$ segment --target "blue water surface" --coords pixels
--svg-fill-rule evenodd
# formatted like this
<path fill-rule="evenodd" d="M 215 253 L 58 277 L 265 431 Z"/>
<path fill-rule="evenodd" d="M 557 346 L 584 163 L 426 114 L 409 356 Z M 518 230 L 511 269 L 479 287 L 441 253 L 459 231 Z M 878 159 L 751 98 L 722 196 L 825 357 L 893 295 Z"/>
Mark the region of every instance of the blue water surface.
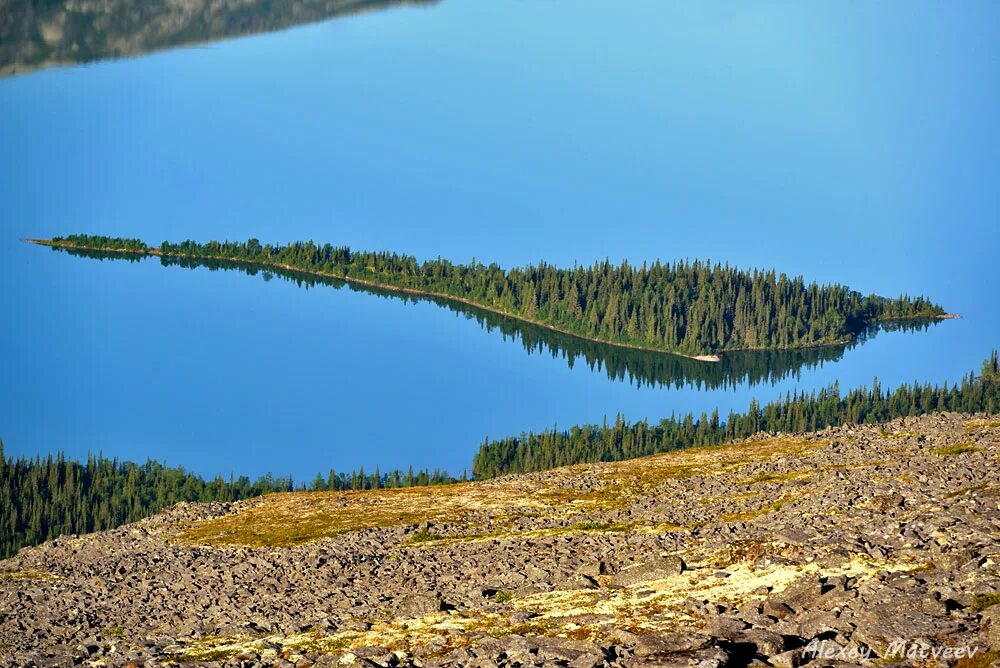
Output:
<path fill-rule="evenodd" d="M 484 438 L 624 416 L 634 419 L 734 408 L 839 381 L 842 389 L 870 382 L 957 381 L 999 344 L 997 250 L 1000 245 L 1000 85 L 1000 5 L 991 2 L 827 4 L 810 3 L 518 2 L 448 0 L 426 7 L 389 9 L 211 45 L 0 79 L 0 432 L 7 454 L 98 452 L 127 459 L 157 458 L 205 474 L 290 473 L 299 481 L 331 468 L 439 467 L 460 473 Z M 76 258 L 18 241 L 78 232 L 140 237 L 149 242 L 256 237 L 267 243 L 306 240 L 504 265 L 706 257 L 742 267 L 765 267 L 887 295 L 924 294 L 964 317 L 920 332 L 890 332 L 776 380 L 715 385 L 631 381 L 545 351 L 529 354 L 520 340 L 439 305 L 225 271 Z"/>

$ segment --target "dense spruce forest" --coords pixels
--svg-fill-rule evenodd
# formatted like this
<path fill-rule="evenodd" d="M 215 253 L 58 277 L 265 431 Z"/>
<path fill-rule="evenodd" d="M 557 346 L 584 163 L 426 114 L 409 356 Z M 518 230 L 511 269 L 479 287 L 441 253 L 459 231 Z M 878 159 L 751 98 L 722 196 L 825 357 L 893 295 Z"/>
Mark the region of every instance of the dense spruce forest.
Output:
<path fill-rule="evenodd" d="M 92 456 L 82 463 L 66 459 L 62 454 L 33 459 L 5 457 L 0 440 L 0 498 L 6 501 L 0 505 L 0 559 L 10 556 L 22 547 L 38 544 L 59 535 L 79 534 L 111 528 L 149 516 L 177 502 L 235 501 L 267 493 L 297 490 L 323 491 L 432 485 L 455 482 L 454 478 L 441 471 L 414 470 L 366 474 L 363 469 L 348 474 L 331 471 L 325 476 L 319 475 L 308 485 L 293 485 L 291 478 L 266 475 L 253 482 L 246 477 L 206 480 L 181 468 L 173 468 L 154 461 L 139 464 Z"/>
<path fill-rule="evenodd" d="M 880 423 L 899 417 L 945 411 L 997 413 L 1000 409 L 1000 361 L 995 350 L 977 375 L 971 374 L 955 386 L 904 385 L 892 392 L 883 392 L 876 379 L 870 388 L 855 389 L 842 396 L 837 385 L 816 393 L 790 395 L 782 400 L 761 406 L 754 399 L 745 414 L 730 413 L 723 422 L 717 412 L 695 419 L 691 413 L 681 418 L 674 416 L 651 425 L 647 420 L 629 424 L 620 416 L 611 424 L 575 426 L 568 430 L 549 430 L 484 442 L 474 458 L 473 474 L 476 479 L 485 479 L 507 474 L 535 471 L 586 462 L 616 461 L 660 453 L 691 446 L 716 444 L 735 439 L 745 438 L 762 431 L 787 432 L 811 431 L 845 423 Z"/>
<path fill-rule="evenodd" d="M 419 262 L 415 257 L 386 252 L 367 252 L 308 241 L 278 247 L 251 239 L 246 242 L 164 242 L 156 249 L 137 239 L 74 235 L 45 241 L 51 245 L 205 259 L 225 259 L 323 274 L 391 289 L 412 291 L 455 299 L 581 337 L 621 345 L 699 356 L 726 350 L 793 348 L 845 342 L 875 322 L 944 316 L 944 309 L 922 297 L 863 295 L 842 285 L 819 285 L 771 271 L 747 271 L 701 261 L 652 262 L 637 267 L 625 262 L 616 265 L 606 260 L 587 266 L 560 268 L 544 263 L 506 270 L 495 264 L 457 264 L 441 259 Z"/>

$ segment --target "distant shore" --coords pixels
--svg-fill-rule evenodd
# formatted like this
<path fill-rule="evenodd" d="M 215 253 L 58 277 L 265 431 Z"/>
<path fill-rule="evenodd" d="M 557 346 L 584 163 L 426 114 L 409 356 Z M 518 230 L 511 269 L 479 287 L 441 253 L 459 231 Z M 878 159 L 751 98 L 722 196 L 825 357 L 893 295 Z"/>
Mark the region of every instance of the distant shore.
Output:
<path fill-rule="evenodd" d="M 718 353 L 733 352 L 747 352 L 771 350 L 794 350 L 845 345 L 854 340 L 853 335 L 837 341 L 785 347 L 735 348 L 722 349 L 717 352 L 692 355 L 663 349 L 607 340 L 583 335 L 542 322 L 537 321 L 503 310 L 450 294 L 386 284 L 350 276 L 312 270 L 274 262 L 225 257 L 213 257 L 162 252 L 159 248 L 149 247 L 145 249 L 101 248 L 43 239 L 22 237 L 22 241 L 37 245 L 64 249 L 139 256 L 152 256 L 209 261 L 221 261 L 277 269 L 338 280 L 348 283 L 400 293 L 445 300 L 486 311 L 590 342 L 622 348 L 672 355 L 700 362 L 713 363 L 722 362 Z M 878 322 L 904 321 L 961 318 L 956 314 L 947 314 L 882 319 Z"/>

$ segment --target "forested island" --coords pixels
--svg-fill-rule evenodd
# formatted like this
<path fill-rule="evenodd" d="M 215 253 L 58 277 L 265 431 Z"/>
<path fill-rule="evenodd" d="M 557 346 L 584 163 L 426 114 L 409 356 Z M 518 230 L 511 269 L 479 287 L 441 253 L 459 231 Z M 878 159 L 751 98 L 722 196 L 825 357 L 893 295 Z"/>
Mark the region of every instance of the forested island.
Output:
<path fill-rule="evenodd" d="M 845 343 L 875 324 L 888 321 L 947 317 L 944 309 L 923 297 L 865 295 L 838 284 L 822 285 L 771 271 L 738 269 L 702 261 L 652 262 L 637 267 L 625 262 L 615 265 L 608 261 L 565 269 L 542 263 L 506 270 L 495 264 L 458 264 L 442 259 L 423 261 L 399 253 L 359 251 L 309 241 L 276 246 L 251 239 L 246 242 L 163 242 L 156 248 L 138 239 L 87 235 L 75 235 L 31 242 L 53 247 L 169 257 L 239 262 L 278 269 L 294 270 L 379 288 L 457 301 L 599 343 L 678 354 L 713 362 L 720 351 L 792 349 Z"/>
<path fill-rule="evenodd" d="M 879 322 L 873 324 L 844 344 L 783 349 L 723 352 L 717 364 L 705 364 L 689 357 L 629 347 L 607 345 L 451 299 L 433 297 L 375 287 L 318 274 L 225 260 L 173 257 L 61 247 L 55 249 L 77 257 L 100 261 L 137 262 L 153 259 L 163 266 L 192 270 L 233 271 L 259 277 L 268 282 L 279 278 L 305 289 L 323 286 L 360 292 L 381 298 L 412 303 L 426 301 L 451 311 L 460 317 L 477 322 L 483 329 L 519 343 L 527 353 L 562 358 L 571 369 L 581 364 L 593 371 L 603 371 L 611 380 L 628 382 L 640 387 L 647 385 L 681 388 L 712 389 L 767 383 L 773 384 L 787 377 L 797 377 L 801 371 L 841 359 L 847 349 L 861 344 L 881 332 L 904 331 L 924 331 L 942 321 L 937 318 L 922 318 Z"/>

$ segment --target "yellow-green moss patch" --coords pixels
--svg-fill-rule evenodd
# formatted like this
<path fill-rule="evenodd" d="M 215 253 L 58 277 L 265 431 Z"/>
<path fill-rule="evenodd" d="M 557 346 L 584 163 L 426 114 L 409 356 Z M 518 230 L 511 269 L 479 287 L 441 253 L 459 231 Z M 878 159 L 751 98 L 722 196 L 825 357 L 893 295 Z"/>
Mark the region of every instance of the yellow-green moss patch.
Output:
<path fill-rule="evenodd" d="M 201 661 L 224 661 L 243 653 L 255 653 L 263 655 L 282 656 L 293 661 L 308 652 L 327 654 L 349 651 L 354 648 L 375 646 L 384 647 L 391 651 L 408 652 L 443 641 L 443 652 L 465 645 L 469 642 L 468 632 L 495 622 L 496 615 L 465 616 L 455 612 L 443 612 L 412 619 L 403 619 L 386 622 L 376 621 L 367 632 L 348 631 L 325 635 L 314 632 L 293 634 L 210 636 L 171 646 L 165 650 L 175 662 L 181 663 Z"/>
<path fill-rule="evenodd" d="M 821 569 L 816 563 L 798 564 L 777 564 L 762 569 L 745 562 L 733 564 L 727 569 L 728 577 L 719 579 L 712 568 L 698 568 L 667 578 L 610 590 L 578 590 L 546 592 L 513 599 L 510 603 L 517 609 L 532 613 L 534 617 L 519 628 L 502 626 L 491 631 L 500 635 L 517 632 L 529 632 L 534 634 L 597 638 L 608 636 L 618 628 L 642 633 L 672 630 L 691 625 L 694 621 L 683 605 L 691 598 L 735 605 L 761 598 L 760 591 L 780 592 L 804 575 L 844 575 L 868 578 L 882 570 L 905 571 L 915 568 L 916 564 L 887 562 L 855 557 L 840 567 Z"/>
<path fill-rule="evenodd" d="M 1000 605 L 1000 593 L 995 593 L 991 594 L 978 594 L 973 597 L 973 607 L 974 611 L 979 612 L 996 605 Z"/>
<path fill-rule="evenodd" d="M 934 454 L 944 456 L 950 456 L 970 452 L 977 452 L 982 450 L 982 448 L 976 446 L 972 442 L 968 443 L 954 444 L 937 448 L 930 450 Z"/>
<path fill-rule="evenodd" d="M 343 492 L 298 492 L 267 495 L 233 513 L 192 523 L 174 537 L 181 542 L 210 545 L 244 545 L 256 547 L 289 547 L 363 529 L 396 526 L 414 526 L 425 522 L 474 525 L 473 516 L 486 514 L 503 523 L 526 517 L 564 518 L 564 522 L 597 511 L 624 507 L 638 496 L 650 494 L 669 480 L 698 476 L 730 474 L 754 462 L 798 454 L 830 444 L 826 441 L 781 436 L 715 446 L 704 446 L 621 462 L 579 465 L 549 472 L 506 479 L 435 486 Z M 593 527 L 576 526 L 556 528 L 547 531 L 614 531 L 623 529 L 597 521 Z M 458 538 L 471 539 L 506 536 L 472 531 Z M 418 535 L 410 539 L 409 545 L 434 544 L 438 542 Z M 585 490 L 574 484 L 581 477 L 590 477 L 590 485 Z"/>
<path fill-rule="evenodd" d="M 61 576 L 34 569 L 11 570 L 0 570 L 0 581 L 5 580 L 55 580 L 62 579 Z"/>
<path fill-rule="evenodd" d="M 812 476 L 812 471 L 806 470 L 797 470 L 782 473 L 774 472 L 758 474 L 752 477 L 736 481 L 734 484 L 741 485 L 752 485 L 764 483 L 782 483 L 798 479 L 808 478 Z"/>

